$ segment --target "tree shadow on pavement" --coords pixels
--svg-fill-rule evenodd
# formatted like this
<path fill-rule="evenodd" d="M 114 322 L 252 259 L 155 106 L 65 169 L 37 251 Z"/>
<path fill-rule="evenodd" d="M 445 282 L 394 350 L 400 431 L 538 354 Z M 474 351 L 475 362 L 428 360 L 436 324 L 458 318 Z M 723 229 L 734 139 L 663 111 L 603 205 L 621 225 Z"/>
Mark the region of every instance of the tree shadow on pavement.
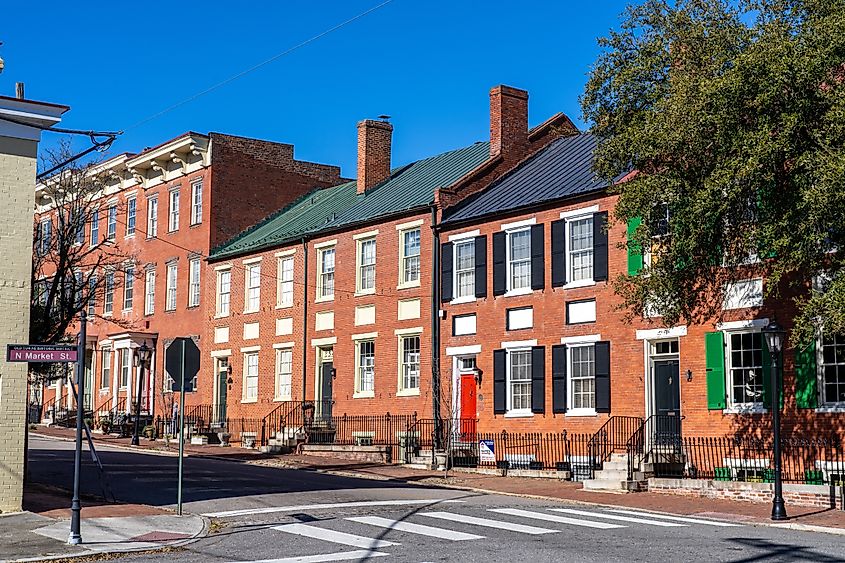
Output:
<path fill-rule="evenodd" d="M 812 548 L 792 544 L 780 543 L 771 540 L 760 538 L 729 538 L 725 541 L 741 545 L 754 551 L 754 553 L 738 559 L 730 559 L 731 563 L 751 563 L 775 560 L 782 561 L 792 561 L 796 560 L 807 561 L 812 561 L 816 563 L 845 563 L 845 558 L 828 555 L 819 552 Z"/>

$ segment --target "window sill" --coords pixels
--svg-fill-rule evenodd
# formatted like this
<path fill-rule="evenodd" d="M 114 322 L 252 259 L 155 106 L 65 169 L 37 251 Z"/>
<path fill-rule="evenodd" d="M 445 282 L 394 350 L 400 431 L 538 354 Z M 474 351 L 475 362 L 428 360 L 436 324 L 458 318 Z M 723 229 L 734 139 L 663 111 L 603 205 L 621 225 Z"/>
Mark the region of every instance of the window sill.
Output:
<path fill-rule="evenodd" d="M 768 410 L 760 404 L 749 404 L 745 405 L 736 405 L 723 409 L 723 414 L 763 414 L 768 412 Z"/>
<path fill-rule="evenodd" d="M 292 397 L 288 396 L 287 397 L 281 396 L 283 397 L 276 396 L 278 397 L 274 397 L 273 401 L 276 402 L 287 402 L 292 401 Z"/>
<path fill-rule="evenodd" d="M 364 398 L 372 398 L 376 397 L 374 391 L 365 391 L 363 392 L 355 392 L 353 395 L 353 399 Z"/>
<path fill-rule="evenodd" d="M 598 416 L 595 409 L 568 409 L 565 414 L 566 417 L 594 417 Z"/>
<path fill-rule="evenodd" d="M 254 314 L 259 312 L 259 310 L 244 310 L 243 313 L 245 315 L 250 314 Z"/>
<path fill-rule="evenodd" d="M 449 302 L 450 305 L 454 305 L 470 303 L 474 302 L 478 299 L 474 296 L 470 296 L 466 297 L 462 297 L 453 299 Z"/>
<path fill-rule="evenodd" d="M 127 233 L 126 235 L 125 233 L 124 239 L 134 239 L 135 237 L 135 233 Z"/>
<path fill-rule="evenodd" d="M 334 295 L 329 296 L 317 297 L 314 302 L 317 303 L 329 302 L 334 301 Z"/>
<path fill-rule="evenodd" d="M 396 392 L 396 397 L 405 397 L 420 396 L 420 388 L 415 388 L 413 389 L 402 389 Z"/>
<path fill-rule="evenodd" d="M 503 294 L 503 297 L 510 297 L 523 296 L 532 294 L 534 290 L 530 288 L 522 288 L 514 290 L 510 290 Z"/>
<path fill-rule="evenodd" d="M 417 281 L 398 284 L 396 288 L 398 290 L 414 288 L 418 288 L 422 285 L 418 279 Z"/>
<path fill-rule="evenodd" d="M 111 318 L 113 317 L 113 313 L 111 312 L 107 312 L 109 313 L 103 313 L 103 318 Z"/>
<path fill-rule="evenodd" d="M 293 303 L 289 304 L 277 304 L 275 307 L 276 310 L 284 309 L 288 309 L 293 307 Z"/>
<path fill-rule="evenodd" d="M 529 410 L 512 410 L 504 413 L 504 418 L 530 418 L 534 417 L 534 413 Z"/>
<path fill-rule="evenodd" d="M 366 290 L 356 291 L 354 294 L 355 297 L 376 295 L 375 294 L 375 289 L 369 289 L 371 290 Z"/>
<path fill-rule="evenodd" d="M 176 310 L 175 306 L 174 308 L 168 308 L 163 311 L 166 313 L 174 313 Z"/>
<path fill-rule="evenodd" d="M 814 409 L 816 413 L 845 413 L 845 403 L 830 403 Z"/>
<path fill-rule="evenodd" d="M 562 286 L 563 289 L 574 289 L 578 288 L 595 286 L 596 284 L 595 280 L 589 279 L 591 280 L 581 280 L 573 282 L 570 282 Z"/>
<path fill-rule="evenodd" d="M 214 317 L 214 319 L 220 319 L 229 318 L 230 315 L 228 314 L 216 314 Z"/>
<path fill-rule="evenodd" d="M 255 398 L 253 399 L 242 399 L 241 402 L 242 404 L 257 403 L 259 399 Z"/>

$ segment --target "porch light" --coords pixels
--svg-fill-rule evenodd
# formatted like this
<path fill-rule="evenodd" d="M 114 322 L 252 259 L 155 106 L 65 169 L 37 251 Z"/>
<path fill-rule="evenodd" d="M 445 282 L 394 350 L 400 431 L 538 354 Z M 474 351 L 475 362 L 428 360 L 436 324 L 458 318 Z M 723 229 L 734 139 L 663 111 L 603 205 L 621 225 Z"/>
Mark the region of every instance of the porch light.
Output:
<path fill-rule="evenodd" d="M 765 338 L 769 350 L 773 356 L 780 355 L 785 338 L 785 332 L 781 326 L 774 321 L 771 321 L 766 327 L 761 330 Z"/>

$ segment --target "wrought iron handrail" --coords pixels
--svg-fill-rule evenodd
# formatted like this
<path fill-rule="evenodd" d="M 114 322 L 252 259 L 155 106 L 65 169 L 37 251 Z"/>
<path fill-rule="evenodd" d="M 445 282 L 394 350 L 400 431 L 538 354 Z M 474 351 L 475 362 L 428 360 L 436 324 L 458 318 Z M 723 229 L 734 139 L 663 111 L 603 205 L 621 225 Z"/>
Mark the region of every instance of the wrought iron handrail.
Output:
<path fill-rule="evenodd" d="M 620 451 L 627 451 L 628 442 L 641 426 L 644 420 L 640 417 L 626 416 L 611 416 L 592 436 L 588 445 L 588 451 L 591 459 L 598 468 L 614 453 Z"/>

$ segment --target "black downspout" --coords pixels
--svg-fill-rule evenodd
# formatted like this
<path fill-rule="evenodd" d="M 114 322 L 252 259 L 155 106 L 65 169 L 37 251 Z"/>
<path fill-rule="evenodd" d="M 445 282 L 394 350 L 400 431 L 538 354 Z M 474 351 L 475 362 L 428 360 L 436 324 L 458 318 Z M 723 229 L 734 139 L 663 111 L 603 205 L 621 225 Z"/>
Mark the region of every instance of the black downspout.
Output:
<path fill-rule="evenodd" d="M 308 248 L 307 241 L 304 237 L 302 238 L 304 267 L 303 290 L 303 311 L 302 342 L 302 396 L 303 424 L 305 420 L 305 409 L 307 398 L 307 360 L 308 340 L 307 336 L 308 318 Z"/>
<path fill-rule="evenodd" d="M 432 253 L 431 298 L 431 350 L 432 388 L 432 403 L 434 426 L 434 450 L 442 450 L 442 439 L 440 410 L 441 394 L 440 365 L 440 270 L 440 238 L 437 220 L 437 205 L 431 205 Z"/>

